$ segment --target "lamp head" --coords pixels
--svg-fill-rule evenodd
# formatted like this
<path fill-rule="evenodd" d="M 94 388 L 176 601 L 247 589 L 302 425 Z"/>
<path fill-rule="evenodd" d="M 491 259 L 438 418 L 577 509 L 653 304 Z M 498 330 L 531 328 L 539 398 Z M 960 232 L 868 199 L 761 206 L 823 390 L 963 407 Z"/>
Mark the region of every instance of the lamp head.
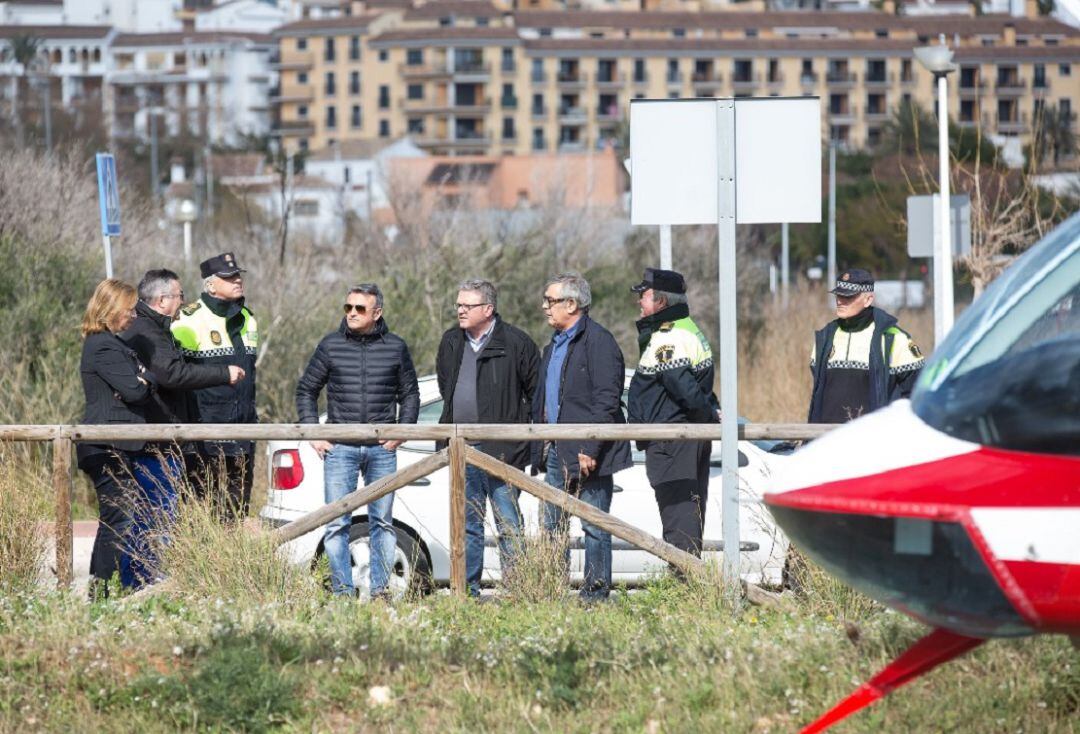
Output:
<path fill-rule="evenodd" d="M 914 48 L 913 52 L 916 59 L 922 66 L 935 75 L 946 74 L 954 70 L 958 67 L 952 63 L 953 51 L 943 42 L 936 45 L 923 46 Z"/>

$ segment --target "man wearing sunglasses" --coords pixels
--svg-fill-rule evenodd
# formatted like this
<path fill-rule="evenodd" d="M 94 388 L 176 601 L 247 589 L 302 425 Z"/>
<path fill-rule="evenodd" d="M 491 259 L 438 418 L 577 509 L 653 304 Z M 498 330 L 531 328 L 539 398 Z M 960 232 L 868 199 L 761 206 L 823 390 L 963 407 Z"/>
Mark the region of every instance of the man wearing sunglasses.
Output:
<path fill-rule="evenodd" d="M 408 347 L 400 337 L 390 332 L 383 318 L 383 295 L 377 284 L 367 283 L 350 288 L 343 306 L 344 316 L 337 330 L 322 338 L 295 390 L 299 423 L 318 424 L 318 395 L 326 387 L 328 423 L 384 424 L 417 422 L 420 402 L 417 378 Z M 324 461 L 324 494 L 328 504 L 356 490 L 361 473 L 366 486 L 397 470 L 396 450 L 402 441 L 396 440 L 352 442 L 311 441 L 311 445 Z M 392 522 L 394 492 L 367 505 L 370 555 L 370 597 L 389 599 L 389 586 L 398 541 Z M 356 594 L 349 543 L 351 516 L 345 515 L 326 524 L 324 543 L 330 567 L 331 592 L 339 596 Z"/>
<path fill-rule="evenodd" d="M 230 251 L 202 261 L 203 292 L 196 301 L 180 309 L 180 315 L 171 325 L 172 334 L 179 344 L 184 358 L 198 365 L 229 368 L 230 377 L 243 375 L 244 379 L 194 389 L 191 405 L 201 423 L 242 424 L 257 423 L 256 400 L 256 363 L 259 338 L 256 318 L 245 303 L 244 271 Z M 241 521 L 247 516 L 253 479 L 254 441 L 217 440 L 200 442 L 198 452 L 186 456 L 189 481 L 199 491 L 208 492 L 226 521 Z M 224 488 L 214 488 L 214 480 L 224 478 Z"/>
<path fill-rule="evenodd" d="M 498 316 L 496 287 L 486 280 L 467 280 L 460 285 L 455 305 L 456 324 L 444 333 L 437 352 L 436 369 L 439 388 L 444 401 L 440 423 L 528 423 L 537 380 L 539 355 L 536 345 L 527 334 L 505 322 Z M 516 489 L 472 466 L 466 468 L 466 582 L 470 596 L 479 596 L 483 566 L 486 506 L 490 499 L 499 535 L 500 566 L 504 579 L 512 568 L 515 550 L 522 527 Z M 529 464 L 529 442 L 483 441 L 476 446 L 479 450 L 522 470 Z"/>

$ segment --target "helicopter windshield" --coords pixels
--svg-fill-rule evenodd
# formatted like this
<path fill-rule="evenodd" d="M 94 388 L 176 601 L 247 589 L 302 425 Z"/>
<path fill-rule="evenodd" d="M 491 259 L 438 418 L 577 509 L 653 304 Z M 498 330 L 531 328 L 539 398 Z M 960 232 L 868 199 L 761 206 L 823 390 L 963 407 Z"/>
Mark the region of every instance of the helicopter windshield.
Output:
<path fill-rule="evenodd" d="M 1080 455 L 1080 214 L 1075 214 L 1022 256 L 966 310 L 924 369 L 912 399 L 913 409 L 924 422 L 950 435 L 989 446 L 1042 453 Z"/>

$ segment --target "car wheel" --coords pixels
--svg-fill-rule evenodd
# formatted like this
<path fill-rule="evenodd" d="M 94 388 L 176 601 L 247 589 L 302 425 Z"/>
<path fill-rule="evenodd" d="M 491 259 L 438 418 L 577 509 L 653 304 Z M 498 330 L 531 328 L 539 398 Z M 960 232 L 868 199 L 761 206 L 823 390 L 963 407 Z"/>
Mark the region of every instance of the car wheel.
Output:
<path fill-rule="evenodd" d="M 399 527 L 396 530 L 396 546 L 389 586 L 392 597 L 399 598 L 407 595 L 428 593 L 433 589 L 431 565 L 426 552 L 410 533 Z M 365 520 L 351 524 L 349 541 L 352 560 L 354 586 L 360 591 L 361 596 L 368 596 L 370 592 L 370 562 L 369 525 Z"/>

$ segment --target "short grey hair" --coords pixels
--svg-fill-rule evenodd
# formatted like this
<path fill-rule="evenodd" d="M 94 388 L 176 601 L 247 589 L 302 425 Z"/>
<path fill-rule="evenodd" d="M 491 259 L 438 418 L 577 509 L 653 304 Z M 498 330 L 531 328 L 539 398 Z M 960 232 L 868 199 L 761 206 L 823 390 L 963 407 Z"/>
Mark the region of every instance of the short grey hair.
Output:
<path fill-rule="evenodd" d="M 480 279 L 469 279 L 461 282 L 458 288 L 459 291 L 480 292 L 484 303 L 488 303 L 497 309 L 497 289 L 494 284 L 486 280 Z"/>
<path fill-rule="evenodd" d="M 211 275 L 203 279 L 203 292 L 208 293 L 210 292 L 210 286 L 213 281 L 217 276 L 215 275 Z"/>
<path fill-rule="evenodd" d="M 587 311 L 591 304 L 591 289 L 586 279 L 577 273 L 571 272 L 558 274 L 548 280 L 545 285 L 544 290 L 555 284 L 559 284 L 561 297 L 574 300 L 580 309 Z"/>
<path fill-rule="evenodd" d="M 667 306 L 671 306 L 683 304 L 688 304 L 688 296 L 684 293 L 679 294 L 653 289 L 654 296 L 653 294 L 654 301 L 662 298 Z"/>
<path fill-rule="evenodd" d="M 179 276 L 173 271 L 166 269 L 155 269 L 146 272 L 138 285 L 137 291 L 139 300 L 148 304 L 155 299 L 169 294 L 171 282 L 179 282 Z"/>
<path fill-rule="evenodd" d="M 383 309 L 383 294 L 377 284 L 373 283 L 361 283 L 350 288 L 348 294 L 355 294 L 370 295 L 375 297 L 375 308 Z"/>

